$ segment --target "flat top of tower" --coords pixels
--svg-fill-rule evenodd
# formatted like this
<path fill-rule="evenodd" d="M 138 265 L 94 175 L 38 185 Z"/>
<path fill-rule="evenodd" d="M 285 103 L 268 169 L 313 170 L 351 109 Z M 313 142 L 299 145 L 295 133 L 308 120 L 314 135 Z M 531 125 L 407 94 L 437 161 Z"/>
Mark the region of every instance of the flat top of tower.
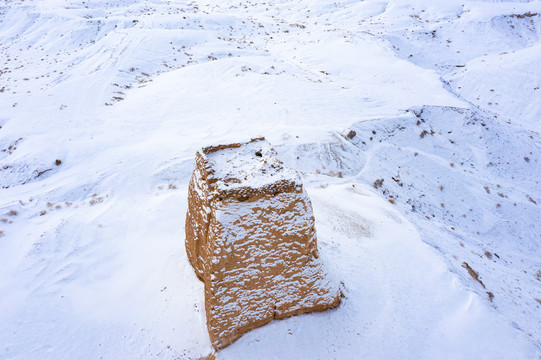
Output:
<path fill-rule="evenodd" d="M 247 188 L 258 189 L 279 182 L 296 183 L 300 183 L 296 172 L 288 168 L 284 168 L 282 162 L 277 158 L 275 150 L 271 146 L 264 138 L 257 138 L 245 143 L 240 143 L 207 147 L 202 150 L 206 163 L 206 169 L 208 172 L 208 181 L 220 190 L 228 191 L 240 188 Z"/>

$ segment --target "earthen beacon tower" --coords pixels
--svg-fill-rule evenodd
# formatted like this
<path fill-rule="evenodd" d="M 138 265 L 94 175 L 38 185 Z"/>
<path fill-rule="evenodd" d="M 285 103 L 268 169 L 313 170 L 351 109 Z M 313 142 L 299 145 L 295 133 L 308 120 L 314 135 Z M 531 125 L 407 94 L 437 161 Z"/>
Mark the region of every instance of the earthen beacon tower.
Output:
<path fill-rule="evenodd" d="M 207 325 L 212 344 L 217 349 L 227 346 L 251 329 L 261 326 L 271 321 L 302 313 L 321 311 L 337 306 L 340 301 L 340 289 L 328 277 L 318 256 L 317 240 L 311 203 L 296 172 L 284 167 L 264 137 L 244 143 L 206 147 L 196 154 L 196 165 L 189 187 L 186 223 L 186 248 L 189 259 L 198 277 L 204 282 Z"/>

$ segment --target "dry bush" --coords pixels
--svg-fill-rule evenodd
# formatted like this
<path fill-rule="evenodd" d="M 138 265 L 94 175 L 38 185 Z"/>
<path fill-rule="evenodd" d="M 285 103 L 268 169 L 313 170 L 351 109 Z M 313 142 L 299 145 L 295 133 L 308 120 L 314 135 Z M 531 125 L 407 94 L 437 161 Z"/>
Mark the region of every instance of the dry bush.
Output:
<path fill-rule="evenodd" d="M 485 288 L 485 287 L 484 283 L 480 280 L 478 272 L 477 272 L 471 268 L 469 264 L 465 262 L 463 262 L 462 266 L 466 269 L 471 277 L 478 282 Z"/>
<path fill-rule="evenodd" d="M 377 189 L 383 185 L 384 179 L 377 179 L 373 182 L 373 186 L 376 190 Z"/>

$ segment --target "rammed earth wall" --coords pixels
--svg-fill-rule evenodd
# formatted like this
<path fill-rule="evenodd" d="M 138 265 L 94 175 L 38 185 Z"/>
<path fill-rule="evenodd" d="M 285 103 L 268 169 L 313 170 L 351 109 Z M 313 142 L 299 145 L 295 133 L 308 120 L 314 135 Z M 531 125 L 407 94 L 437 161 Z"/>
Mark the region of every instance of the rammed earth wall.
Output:
<path fill-rule="evenodd" d="M 205 284 L 205 306 L 209 336 L 214 347 L 219 349 L 229 345 L 249 330 L 263 325 L 273 320 L 307 312 L 322 311 L 338 305 L 340 301 L 340 290 L 328 277 L 318 256 L 315 222 L 310 201 L 296 172 L 283 167 L 269 143 L 262 138 L 243 143 L 204 148 L 196 154 L 196 166 L 190 182 L 188 197 L 188 210 L 186 218 L 186 248 L 188 257 L 198 276 Z"/>

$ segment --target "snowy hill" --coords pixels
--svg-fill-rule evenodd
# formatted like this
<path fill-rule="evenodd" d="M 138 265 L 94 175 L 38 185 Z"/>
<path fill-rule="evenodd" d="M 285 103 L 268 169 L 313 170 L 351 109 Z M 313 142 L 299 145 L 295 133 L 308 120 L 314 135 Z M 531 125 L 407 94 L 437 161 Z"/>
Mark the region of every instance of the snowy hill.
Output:
<path fill-rule="evenodd" d="M 317 0 L 260 2 L 156 0 L 141 1 L 5 0 L 0 5 L 0 325 L 0 359 L 198 359 L 212 353 L 205 324 L 202 283 L 196 278 L 184 251 L 184 233 L 188 180 L 193 170 L 195 151 L 204 145 L 243 141 L 263 134 L 276 148 L 282 161 L 300 172 L 313 204 L 321 254 L 336 280 L 343 283 L 345 298 L 336 310 L 277 321 L 249 333 L 215 356 L 219 359 L 395 359 L 495 359 L 541 359 L 541 66 L 541 1 L 480 1 L 376 0 L 336 2 Z"/>

